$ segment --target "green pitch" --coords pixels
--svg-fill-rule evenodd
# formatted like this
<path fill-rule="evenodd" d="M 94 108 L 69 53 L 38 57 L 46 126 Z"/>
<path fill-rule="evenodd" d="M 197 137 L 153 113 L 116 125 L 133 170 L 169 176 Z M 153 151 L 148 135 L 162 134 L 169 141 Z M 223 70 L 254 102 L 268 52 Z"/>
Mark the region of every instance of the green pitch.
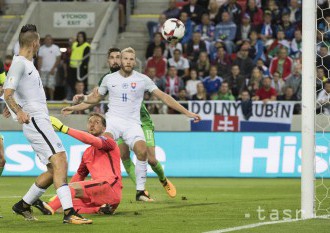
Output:
<path fill-rule="evenodd" d="M 44 216 L 35 208 L 34 212 L 39 221 L 35 222 L 27 222 L 20 216 L 12 214 L 11 207 L 28 189 L 34 179 L 30 177 L 0 177 L 0 215 L 4 216 L 0 220 L 0 232 L 63 232 L 95 232 L 137 232 L 141 233 L 148 232 L 166 232 L 170 233 L 183 232 L 202 232 L 223 229 L 274 220 L 281 220 L 286 217 L 296 218 L 296 212 L 300 206 L 300 180 L 296 179 L 218 179 L 214 178 L 204 179 L 191 178 L 187 179 L 178 178 L 170 180 L 177 186 L 177 196 L 174 200 L 169 198 L 156 179 L 148 179 L 147 188 L 150 193 L 158 202 L 152 203 L 136 203 L 135 198 L 135 193 L 132 181 L 124 179 L 123 198 L 115 216 L 103 216 L 91 215 L 85 216 L 94 220 L 93 225 L 78 226 L 62 224 L 62 215 Z M 275 232 L 303 233 L 316 232 L 329 232 L 330 226 L 330 220 L 317 219 L 281 224 L 269 225 L 251 229 L 246 229 L 236 232 Z M 53 189 L 48 189 L 43 200 L 47 199 L 55 193 Z"/>

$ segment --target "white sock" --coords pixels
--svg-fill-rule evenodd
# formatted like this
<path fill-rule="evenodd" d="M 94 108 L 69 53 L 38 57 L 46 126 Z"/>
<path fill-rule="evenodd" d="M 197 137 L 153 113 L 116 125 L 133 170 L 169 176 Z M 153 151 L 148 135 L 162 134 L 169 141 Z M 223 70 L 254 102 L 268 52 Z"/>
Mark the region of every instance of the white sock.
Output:
<path fill-rule="evenodd" d="M 65 184 L 56 190 L 56 192 L 60 200 L 63 210 L 65 210 L 73 207 L 72 198 L 69 186 L 66 184 Z"/>
<path fill-rule="evenodd" d="M 45 193 L 46 189 L 39 188 L 35 183 L 30 187 L 30 188 L 23 198 L 24 202 L 30 205 L 31 205 Z"/>
<path fill-rule="evenodd" d="M 136 190 L 145 190 L 145 186 L 147 175 L 147 161 L 141 161 L 137 159 L 135 167 L 136 183 Z"/>

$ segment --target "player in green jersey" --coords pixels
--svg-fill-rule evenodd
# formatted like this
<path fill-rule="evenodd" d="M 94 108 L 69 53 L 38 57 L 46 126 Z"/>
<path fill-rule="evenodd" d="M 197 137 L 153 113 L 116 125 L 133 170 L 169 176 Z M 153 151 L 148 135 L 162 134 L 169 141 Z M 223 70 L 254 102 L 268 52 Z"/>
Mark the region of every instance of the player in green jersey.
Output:
<path fill-rule="evenodd" d="M 176 191 L 175 187 L 165 176 L 163 168 L 159 162 L 156 158 L 155 153 L 154 125 L 148 111 L 143 103 L 141 107 L 140 113 L 140 117 L 142 124 L 142 129 L 143 129 L 146 141 L 148 154 L 148 162 L 152 169 L 157 174 L 160 181 L 162 185 L 170 197 L 174 198 L 176 195 Z M 135 170 L 135 166 L 130 157 L 130 153 L 129 148 L 123 141 L 124 140 L 119 139 L 118 142 L 121 154 L 121 158 L 126 171 L 132 181 L 136 184 Z M 120 68 L 120 49 L 116 48 L 111 48 L 108 52 L 108 63 L 110 67 L 110 72 L 106 74 L 100 79 L 99 84 L 100 85 L 103 79 L 107 74 L 118 71 Z M 91 104 L 82 103 L 77 105 L 72 106 L 62 109 L 62 114 L 66 115 L 70 114 L 75 111 L 79 111 L 87 109 L 91 107 Z"/>

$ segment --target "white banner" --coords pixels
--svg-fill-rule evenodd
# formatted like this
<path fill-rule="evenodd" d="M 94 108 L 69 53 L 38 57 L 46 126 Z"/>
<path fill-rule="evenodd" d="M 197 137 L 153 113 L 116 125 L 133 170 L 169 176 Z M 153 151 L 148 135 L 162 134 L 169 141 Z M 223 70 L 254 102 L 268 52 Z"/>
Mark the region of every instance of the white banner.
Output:
<path fill-rule="evenodd" d="M 95 27 L 95 13 L 93 12 L 54 12 L 53 22 L 53 26 L 55 27 L 66 28 L 82 28 Z"/>

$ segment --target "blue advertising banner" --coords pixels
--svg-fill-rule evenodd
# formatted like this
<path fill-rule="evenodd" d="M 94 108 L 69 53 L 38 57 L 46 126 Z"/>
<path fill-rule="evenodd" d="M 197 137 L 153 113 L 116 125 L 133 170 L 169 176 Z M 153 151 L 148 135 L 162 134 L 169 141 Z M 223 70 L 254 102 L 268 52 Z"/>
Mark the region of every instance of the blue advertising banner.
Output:
<path fill-rule="evenodd" d="M 188 177 L 300 177 L 301 171 L 301 133 L 237 133 L 229 132 L 225 133 L 213 132 L 157 132 L 155 136 L 156 138 L 156 156 L 163 166 L 167 176 Z M 5 154 L 7 162 L 3 175 L 6 176 L 35 176 L 40 174 L 45 168 L 34 153 L 31 147 L 21 132 L 1 132 L 5 138 Z M 330 178 L 329 163 L 329 144 L 327 138 L 330 138 L 330 133 L 317 134 L 316 159 L 316 171 L 318 176 Z M 88 146 L 83 144 L 67 135 L 59 133 L 68 155 L 68 164 L 69 175 L 73 175 L 77 168 L 80 162 L 82 153 Z M 148 176 L 156 176 L 149 167 L 148 172 Z M 122 166 L 122 174 L 126 175 Z M 134 162 L 135 157 L 132 154 Z"/>

